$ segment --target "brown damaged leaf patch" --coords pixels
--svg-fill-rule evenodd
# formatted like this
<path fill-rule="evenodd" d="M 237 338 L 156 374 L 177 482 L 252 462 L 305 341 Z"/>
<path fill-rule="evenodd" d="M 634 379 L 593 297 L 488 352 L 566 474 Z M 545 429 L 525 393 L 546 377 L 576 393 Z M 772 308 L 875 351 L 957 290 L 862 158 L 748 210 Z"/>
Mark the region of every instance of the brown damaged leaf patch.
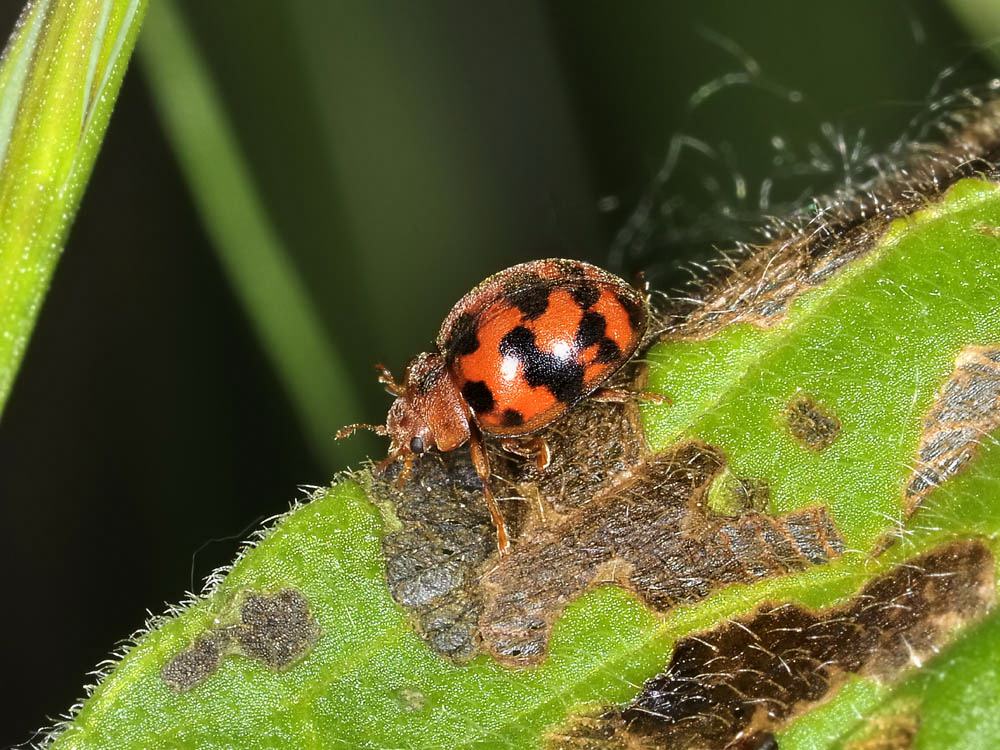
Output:
<path fill-rule="evenodd" d="M 700 283 L 670 314 L 665 336 L 671 339 L 704 339 L 732 324 L 747 323 L 765 329 L 781 323 L 788 309 L 799 295 L 820 285 L 868 253 L 875 247 L 893 219 L 907 216 L 941 196 L 952 185 L 962 178 L 978 176 L 998 180 L 997 155 L 1000 151 L 1000 103 L 992 102 L 978 109 L 952 113 L 936 124 L 946 140 L 939 144 L 915 144 L 870 164 L 876 176 L 869 183 L 844 189 L 833 195 L 811 201 L 809 207 L 788 219 L 775 221 L 762 232 L 766 244 L 738 247 L 733 260 L 727 257 L 715 277 Z"/>
<path fill-rule="evenodd" d="M 368 477 L 368 493 L 379 505 L 391 523 L 382 541 L 389 590 L 393 599 L 407 611 L 417 631 L 433 650 L 459 662 L 466 662 L 478 653 L 478 624 L 483 609 L 479 578 L 485 565 L 496 553 L 495 534 L 482 495 L 481 485 L 466 450 L 459 449 L 446 454 L 429 454 L 416 463 L 409 481 L 401 489 L 394 486 L 399 467 L 392 467 L 384 478 Z M 501 500 L 511 530 L 515 532 L 516 508 L 510 501 Z"/>
<path fill-rule="evenodd" d="M 188 648 L 178 654 L 161 669 L 161 678 L 169 687 L 178 692 L 184 692 L 194 687 L 202 682 L 219 668 L 224 654 L 228 652 L 231 640 L 227 632 L 221 631 L 213 631 L 200 637 Z"/>
<path fill-rule="evenodd" d="M 656 748 L 699 749 L 762 746 L 790 719 L 832 695 L 851 674 L 888 682 L 910 667 L 918 667 L 950 640 L 957 629 L 982 618 L 995 602 L 994 559 L 987 545 L 977 539 L 946 543 L 875 578 L 845 604 L 815 612 L 795 604 L 765 605 L 754 614 L 678 642 L 665 672 L 646 682 L 640 694 L 626 707 L 575 719 L 549 736 L 550 749 Z M 906 738 L 906 726 L 899 726 L 898 738 Z M 905 749 L 905 743 L 886 746 Z"/>
<path fill-rule="evenodd" d="M 634 592 L 650 607 L 662 611 L 681 603 L 693 603 L 728 584 L 754 582 L 828 561 L 842 552 L 842 542 L 825 509 L 817 506 L 778 518 L 751 511 L 735 517 L 717 515 L 708 508 L 707 496 L 712 483 L 726 465 L 720 452 L 702 443 L 691 443 L 650 457 L 588 505 L 518 543 L 515 553 L 484 576 L 486 599 L 481 626 L 484 648 L 505 664 L 536 664 L 546 653 L 551 627 L 568 603 L 595 585 L 616 584 Z"/>
<path fill-rule="evenodd" d="M 245 593 L 239 614 L 239 622 L 218 627 L 201 636 L 189 647 L 172 658 L 161 670 L 161 679 L 176 692 L 184 692 L 198 685 L 218 669 L 224 657 L 231 654 L 239 654 L 259 660 L 272 669 L 279 670 L 285 669 L 309 651 L 319 636 L 319 626 L 311 616 L 306 598 L 297 590 L 289 588 L 270 595 L 253 592 Z"/>
<path fill-rule="evenodd" d="M 514 462 L 508 469 L 506 479 L 515 494 L 523 496 L 528 502 L 528 523 L 545 526 L 551 519 L 546 514 L 565 514 L 590 504 L 597 495 L 625 479 L 645 460 L 649 453 L 636 402 L 623 405 L 584 403 L 559 420 L 545 435 L 552 450 L 551 464 L 542 471 L 532 462 Z"/>
<path fill-rule="evenodd" d="M 835 441 L 841 430 L 840 420 L 829 410 L 817 402 L 812 396 L 803 393 L 795 396 L 786 407 L 784 414 L 786 424 L 793 437 L 806 448 L 818 452 L 825 450 Z"/>
<path fill-rule="evenodd" d="M 925 417 L 914 470 L 906 488 L 906 514 L 914 512 L 932 490 L 962 470 L 977 454 L 980 442 L 986 435 L 1000 427 L 1000 346 L 971 346 L 962 350 L 957 358 L 954 370 L 937 394 L 931 408 Z"/>
<path fill-rule="evenodd" d="M 767 485 L 729 475 L 722 452 L 701 443 L 691 443 L 656 455 L 648 451 L 635 407 L 587 402 L 571 412 L 545 435 L 553 450 L 553 463 L 542 472 L 531 462 L 495 460 L 494 490 L 502 497 L 513 540 L 512 555 L 498 562 L 492 529 L 476 476 L 464 451 L 424 456 L 403 488 L 394 487 L 395 468 L 385 477 L 369 479 L 369 493 L 383 509 L 389 529 L 383 539 L 390 593 L 410 615 L 418 632 L 436 652 L 462 662 L 484 650 L 509 665 L 535 664 L 546 655 L 551 627 L 568 603 L 596 585 L 615 584 L 631 590 L 649 606 L 662 611 L 682 602 L 695 602 L 727 584 L 752 582 L 827 561 L 843 551 L 843 542 L 825 509 L 817 506 L 774 519 L 756 507 L 729 507 L 724 514 L 713 509 L 708 494 L 721 483 L 743 488 L 748 502 L 766 501 Z"/>

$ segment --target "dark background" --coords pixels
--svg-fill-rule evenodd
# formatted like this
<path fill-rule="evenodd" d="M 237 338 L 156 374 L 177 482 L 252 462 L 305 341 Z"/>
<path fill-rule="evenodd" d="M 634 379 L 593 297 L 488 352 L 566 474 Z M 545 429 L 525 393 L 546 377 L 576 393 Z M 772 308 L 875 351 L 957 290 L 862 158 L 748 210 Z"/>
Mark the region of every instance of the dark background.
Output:
<path fill-rule="evenodd" d="M 930 2 L 662 2 L 340 3 L 217 0 L 182 4 L 273 222 L 313 296 L 363 400 L 359 413 L 379 422 L 389 403 L 368 369 L 378 359 L 397 369 L 430 342 L 452 302 L 486 274 L 518 261 L 552 254 L 589 259 L 626 275 L 644 268 L 661 289 L 684 283 L 681 262 L 745 236 L 761 216 L 838 182 L 848 171 L 835 136 L 879 150 L 907 131 L 938 95 L 990 76 L 988 61 L 943 6 Z M 0 428 L 0 497 L 9 533 L 0 550 L 0 569 L 8 570 L 0 628 L 7 694 L 0 746 L 22 741 L 80 697 L 85 675 L 125 636 L 228 560 L 255 522 L 284 510 L 301 485 L 324 485 L 337 467 L 308 445 L 279 380 L 220 267 L 152 104 L 139 57 L 128 74 L 106 140 Z M 689 134 L 713 149 L 711 157 L 688 148 L 664 186 L 654 181 L 676 134 Z M 645 197 L 654 211 L 631 242 L 616 236 Z M 700 89 L 733 73 L 735 82 L 694 106 Z M 0 26 L 11 30 L 21 3 L 0 3 Z M 347 456 L 383 448 L 376 440 L 347 447 Z M 768 205 L 761 206 L 760 185 L 777 174 Z M 733 43 L 758 62 L 760 74 L 736 52 Z M 958 71 L 933 88 L 949 65 Z"/>

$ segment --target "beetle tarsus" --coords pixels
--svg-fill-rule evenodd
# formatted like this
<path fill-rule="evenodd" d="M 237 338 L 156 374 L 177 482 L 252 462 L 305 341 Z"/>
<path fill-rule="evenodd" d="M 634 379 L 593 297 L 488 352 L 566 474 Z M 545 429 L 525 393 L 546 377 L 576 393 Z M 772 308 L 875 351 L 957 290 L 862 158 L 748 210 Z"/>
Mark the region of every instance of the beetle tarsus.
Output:
<path fill-rule="evenodd" d="M 542 436 L 534 436 L 530 438 L 508 438 L 501 440 L 501 446 L 505 451 L 525 459 L 533 460 L 538 470 L 543 472 L 551 464 L 551 449 L 547 441 Z"/>
<path fill-rule="evenodd" d="M 486 484 L 484 484 L 484 499 L 486 503 L 496 530 L 497 545 L 498 553 L 501 559 L 507 557 L 510 552 L 510 545 L 508 533 L 503 515 L 492 492 Z"/>
<path fill-rule="evenodd" d="M 648 391 L 642 391 L 635 394 L 635 395 L 638 400 L 648 403 L 655 404 L 663 404 L 672 405 L 673 401 L 670 397 L 664 394 Z"/>
<path fill-rule="evenodd" d="M 605 403 L 617 403 L 622 404 L 637 400 L 649 403 L 658 404 L 673 404 L 672 399 L 665 395 L 650 391 L 634 391 L 625 389 L 613 388 L 599 388 L 592 394 L 590 398 L 595 401 Z"/>

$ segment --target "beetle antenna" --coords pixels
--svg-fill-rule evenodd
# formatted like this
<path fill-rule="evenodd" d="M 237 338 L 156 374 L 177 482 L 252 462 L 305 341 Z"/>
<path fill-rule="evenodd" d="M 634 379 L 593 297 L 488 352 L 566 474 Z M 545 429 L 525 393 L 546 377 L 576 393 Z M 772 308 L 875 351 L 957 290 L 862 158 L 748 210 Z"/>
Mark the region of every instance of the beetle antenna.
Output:
<path fill-rule="evenodd" d="M 369 430 L 380 436 L 388 436 L 387 428 L 383 425 L 377 425 L 365 423 L 355 423 L 346 426 L 337 431 L 335 435 L 335 440 L 340 440 L 349 437 L 359 430 Z"/>

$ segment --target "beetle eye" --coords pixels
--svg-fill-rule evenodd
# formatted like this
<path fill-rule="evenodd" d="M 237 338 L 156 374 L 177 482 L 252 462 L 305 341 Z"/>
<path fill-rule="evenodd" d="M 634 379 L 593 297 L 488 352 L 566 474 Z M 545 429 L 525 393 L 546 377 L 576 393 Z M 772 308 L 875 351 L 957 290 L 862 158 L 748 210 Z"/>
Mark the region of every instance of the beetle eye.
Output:
<path fill-rule="evenodd" d="M 419 454 L 423 452 L 425 448 L 424 442 L 422 438 L 418 436 L 416 436 L 411 439 L 409 446 L 410 451 L 415 454 Z"/>

